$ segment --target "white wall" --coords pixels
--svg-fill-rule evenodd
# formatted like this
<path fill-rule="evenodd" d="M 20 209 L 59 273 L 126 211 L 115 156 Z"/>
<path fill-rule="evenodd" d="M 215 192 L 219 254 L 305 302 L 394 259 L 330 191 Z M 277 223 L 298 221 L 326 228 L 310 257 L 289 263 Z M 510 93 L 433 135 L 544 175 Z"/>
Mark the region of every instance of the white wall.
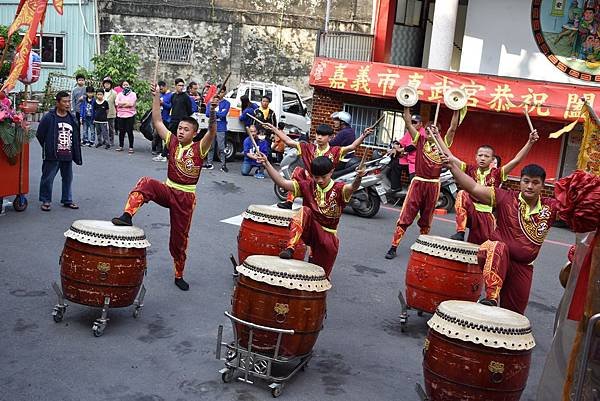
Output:
<path fill-rule="evenodd" d="M 572 78 L 557 69 L 539 50 L 533 36 L 531 21 L 531 1 L 521 0 L 471 0 L 468 4 L 465 32 L 462 45 L 462 55 L 460 65 L 460 72 L 466 72 L 525 78 L 539 80 L 586 85 L 591 83 Z M 552 3 L 549 0 L 543 3 Z M 599 84 L 590 84 L 595 86 Z"/>

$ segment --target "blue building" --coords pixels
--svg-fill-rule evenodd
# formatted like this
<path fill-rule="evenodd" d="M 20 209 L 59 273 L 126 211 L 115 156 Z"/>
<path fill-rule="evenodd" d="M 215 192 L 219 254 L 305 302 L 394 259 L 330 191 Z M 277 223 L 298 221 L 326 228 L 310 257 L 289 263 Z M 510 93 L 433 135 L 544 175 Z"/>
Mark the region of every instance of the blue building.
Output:
<path fill-rule="evenodd" d="M 92 65 L 91 58 L 98 52 L 99 42 L 96 41 L 96 37 L 86 32 L 96 32 L 97 22 L 97 8 L 95 0 L 64 0 L 63 16 L 57 13 L 49 0 L 44 23 L 42 30 L 43 34 L 36 51 L 42 58 L 42 69 L 39 81 L 32 85 L 31 89 L 35 92 L 44 90 L 49 73 L 54 72 L 67 75 L 72 75 L 76 69 L 81 66 L 90 69 Z M 10 25 L 14 19 L 19 0 L 0 0 L 0 25 Z M 22 90 L 23 85 L 19 82 L 15 90 Z"/>

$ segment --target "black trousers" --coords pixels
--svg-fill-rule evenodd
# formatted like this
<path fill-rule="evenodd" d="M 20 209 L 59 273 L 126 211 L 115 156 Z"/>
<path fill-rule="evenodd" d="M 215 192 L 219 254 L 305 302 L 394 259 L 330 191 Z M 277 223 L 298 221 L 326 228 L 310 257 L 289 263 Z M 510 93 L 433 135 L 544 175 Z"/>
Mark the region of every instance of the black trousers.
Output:
<path fill-rule="evenodd" d="M 134 141 L 133 129 L 135 120 L 135 116 L 125 118 L 118 118 L 119 143 L 119 147 L 124 148 L 124 143 L 125 133 L 128 137 L 129 147 L 132 150 Z"/>
<path fill-rule="evenodd" d="M 410 180 L 414 174 L 410 176 L 409 172 L 408 165 L 404 164 L 399 164 L 396 158 L 392 162 L 391 167 L 389 171 L 389 176 L 391 183 L 392 190 L 402 190 L 402 183 L 401 181 L 403 171 Z"/>

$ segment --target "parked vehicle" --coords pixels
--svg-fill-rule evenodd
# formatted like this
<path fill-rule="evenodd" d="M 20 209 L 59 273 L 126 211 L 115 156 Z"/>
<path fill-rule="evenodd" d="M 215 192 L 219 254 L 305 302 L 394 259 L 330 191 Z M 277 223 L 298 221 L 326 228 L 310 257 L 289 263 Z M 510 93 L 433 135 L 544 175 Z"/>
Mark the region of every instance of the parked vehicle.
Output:
<path fill-rule="evenodd" d="M 226 94 L 224 98 L 232 104 L 227 119 L 228 133 L 226 139 L 225 155 L 228 161 L 233 159 L 235 154 L 243 150 L 243 142 L 247 134 L 244 125 L 238 120 L 241 113 L 241 96 L 247 95 L 252 103 L 260 104 L 261 98 L 266 95 L 271 98 L 270 108 L 274 111 L 278 122 L 284 122 L 288 128 L 295 127 L 304 132 L 309 132 L 311 123 L 305 103 L 298 91 L 292 88 L 271 83 L 252 81 L 246 81 Z M 201 134 L 208 129 L 208 119 L 204 114 L 196 113 L 192 116 L 198 121 Z"/>

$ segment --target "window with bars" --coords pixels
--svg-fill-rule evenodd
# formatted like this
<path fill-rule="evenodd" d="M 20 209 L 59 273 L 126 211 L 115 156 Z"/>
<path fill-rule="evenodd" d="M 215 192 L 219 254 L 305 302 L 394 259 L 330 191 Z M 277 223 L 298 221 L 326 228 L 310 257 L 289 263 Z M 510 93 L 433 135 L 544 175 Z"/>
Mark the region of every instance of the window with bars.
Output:
<path fill-rule="evenodd" d="M 181 64 L 191 64 L 193 47 L 193 38 L 181 38 L 159 37 L 158 50 L 159 60 L 166 63 Z"/>
<path fill-rule="evenodd" d="M 65 37 L 64 35 L 48 34 L 44 33 L 43 36 L 37 35 L 38 42 L 37 46 L 32 46 L 33 51 L 40 55 L 42 64 L 48 66 L 64 66 L 65 62 L 64 57 L 64 43 Z"/>
<path fill-rule="evenodd" d="M 343 110 L 351 114 L 352 118 L 352 125 L 357 135 L 365 129 L 375 123 L 383 113 L 384 118 L 377 128 L 375 133 L 365 139 L 364 144 L 369 146 L 388 147 L 394 139 L 399 140 L 404 134 L 405 128 L 405 124 L 400 111 L 396 111 L 382 110 L 377 108 L 361 106 L 349 104 L 345 104 Z"/>

